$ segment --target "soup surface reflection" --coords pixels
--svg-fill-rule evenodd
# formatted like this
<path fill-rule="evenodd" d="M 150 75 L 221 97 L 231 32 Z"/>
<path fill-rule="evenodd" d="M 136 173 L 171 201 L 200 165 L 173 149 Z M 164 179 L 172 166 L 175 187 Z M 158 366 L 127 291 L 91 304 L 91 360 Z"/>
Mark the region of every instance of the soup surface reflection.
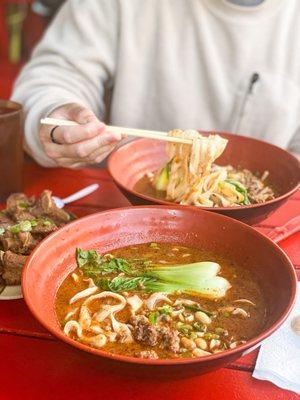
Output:
<path fill-rule="evenodd" d="M 200 357 L 233 348 L 242 344 L 262 331 L 266 315 L 265 302 L 260 288 L 255 278 L 250 271 L 200 249 L 171 244 L 148 243 L 117 249 L 107 255 L 101 256 L 87 252 L 77 253 L 78 266 L 64 281 L 57 292 L 55 308 L 58 320 L 66 335 L 89 346 L 102 349 L 111 353 L 143 358 L 157 358 Z M 205 281 L 199 293 L 189 289 L 191 282 L 184 281 L 188 289 L 184 290 L 169 291 L 170 284 L 162 283 L 162 288 L 167 287 L 166 291 L 162 290 L 153 275 L 155 267 L 171 269 L 181 264 L 183 270 L 193 274 L 194 263 L 209 261 L 208 269 L 214 268 L 217 262 L 221 267 L 217 274 L 217 281 L 214 276 Z M 227 280 L 230 285 L 224 296 L 214 295 L 209 285 L 224 285 Z M 96 265 L 99 260 L 102 268 L 100 275 Z M 142 272 L 146 278 L 134 278 Z M 178 272 L 178 280 L 187 278 Z M 130 268 L 135 268 L 138 272 L 128 272 Z M 203 263 L 203 274 L 208 273 Z M 147 271 L 152 265 L 152 273 Z M 190 271 L 188 264 L 193 264 Z M 133 277 L 127 278 L 130 273 Z M 171 283 L 176 286 L 180 283 Z"/>

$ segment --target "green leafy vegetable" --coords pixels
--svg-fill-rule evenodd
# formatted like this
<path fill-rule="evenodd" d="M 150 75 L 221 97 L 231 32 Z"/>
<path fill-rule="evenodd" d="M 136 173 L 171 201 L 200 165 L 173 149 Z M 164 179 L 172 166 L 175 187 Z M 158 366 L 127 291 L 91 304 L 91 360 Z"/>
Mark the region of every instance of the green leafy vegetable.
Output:
<path fill-rule="evenodd" d="M 31 221 L 30 219 L 31 226 L 34 227 L 38 225 L 38 221 L 36 219 L 32 219 Z"/>
<path fill-rule="evenodd" d="M 18 205 L 20 208 L 27 209 L 29 208 L 29 204 L 26 202 L 20 202 Z"/>
<path fill-rule="evenodd" d="M 113 258 L 107 262 L 103 263 L 103 271 L 106 274 L 114 272 L 122 272 L 126 274 L 129 274 L 131 271 L 129 264 L 125 259 L 119 258 Z"/>
<path fill-rule="evenodd" d="M 197 263 L 178 265 L 158 266 L 147 268 L 143 275 L 157 279 L 146 284 L 147 290 L 155 292 L 158 291 L 169 293 L 176 291 L 198 294 L 208 298 L 219 298 L 224 296 L 230 287 L 229 281 L 219 276 L 216 276 L 220 269 L 219 264 L 212 262 L 199 262 Z"/>
<path fill-rule="evenodd" d="M 151 278 L 145 277 L 129 277 L 117 276 L 111 280 L 107 279 L 96 279 L 95 282 L 96 285 L 103 288 L 104 289 L 109 290 L 114 292 L 133 291 L 145 290 L 147 282 L 151 281 Z"/>
<path fill-rule="evenodd" d="M 216 327 L 218 328 L 215 328 L 215 333 L 219 335 L 223 335 L 226 336 L 228 335 L 228 331 L 225 329 L 220 327 Z"/>
<path fill-rule="evenodd" d="M 126 274 L 130 274 L 131 270 L 130 266 L 126 259 L 118 258 L 107 259 L 101 255 L 95 250 L 82 250 L 78 248 L 76 251 L 76 258 L 78 267 L 82 269 L 85 275 L 92 278 L 96 278 L 100 275 L 104 275 L 111 274 L 117 272 L 122 272 Z"/>
<path fill-rule="evenodd" d="M 165 305 L 161 307 L 160 307 L 157 309 L 160 314 L 169 314 L 173 311 L 173 307 L 172 307 L 169 305 Z"/>
<path fill-rule="evenodd" d="M 219 276 L 216 276 L 220 269 L 219 264 L 212 262 L 200 262 L 191 264 L 181 265 L 155 266 L 147 267 L 145 262 L 141 266 L 137 261 L 118 258 L 107 259 L 94 250 L 85 250 L 77 249 L 76 256 L 78 266 L 83 272 L 87 276 L 92 278 L 98 286 L 115 292 L 122 291 L 137 291 L 144 290 L 150 292 L 162 292 L 166 293 L 181 292 L 191 293 L 209 298 L 219 298 L 224 296 L 230 287 L 229 281 Z M 118 274 L 122 273 L 126 276 L 116 276 L 111 279 L 107 279 L 103 280 L 102 276 L 109 274 Z M 200 309 L 196 311 L 204 311 Z M 211 313 L 205 312 L 209 315 Z"/>
<path fill-rule="evenodd" d="M 203 332 L 205 329 L 205 325 L 199 322 L 194 322 L 193 325 L 192 324 L 194 330 L 196 331 Z"/>
<path fill-rule="evenodd" d="M 204 339 L 207 340 L 215 339 L 219 339 L 219 335 L 212 333 L 205 333 L 203 336 Z"/>
<path fill-rule="evenodd" d="M 150 313 L 148 318 L 150 323 L 153 325 L 155 325 L 157 321 L 158 315 L 159 315 L 157 311 L 154 311 Z"/>
<path fill-rule="evenodd" d="M 192 329 L 192 326 L 187 324 L 179 323 L 177 325 L 177 329 L 182 333 L 187 336 L 191 333 Z"/>
<path fill-rule="evenodd" d="M 201 308 L 197 305 L 184 305 L 186 304 L 182 305 L 187 309 L 192 311 L 195 312 L 200 311 L 204 313 L 209 316 L 212 316 L 213 314 L 213 313 L 208 311 Z"/>
<path fill-rule="evenodd" d="M 79 268 L 84 266 L 85 264 L 92 263 L 100 263 L 102 259 L 102 255 L 98 254 L 96 250 L 82 250 L 79 248 L 77 248 L 76 251 L 76 260 Z"/>
<path fill-rule="evenodd" d="M 166 191 L 169 179 L 169 175 L 171 168 L 172 160 L 170 160 L 166 165 L 166 166 L 162 168 L 159 174 L 156 178 L 155 182 L 155 186 L 156 190 L 161 191 Z"/>
<path fill-rule="evenodd" d="M 226 182 L 234 186 L 237 192 L 238 192 L 243 195 L 243 201 L 240 202 L 240 204 L 248 205 L 251 204 L 249 199 L 248 196 L 247 190 L 245 186 L 239 182 L 233 179 L 227 179 Z"/>
<path fill-rule="evenodd" d="M 200 279 L 203 279 L 215 277 L 220 270 L 219 264 L 212 262 L 198 262 L 190 264 L 155 266 L 156 267 L 146 269 L 146 273 L 151 276 L 156 277 L 167 282 L 174 282 L 192 284 L 190 283 L 196 282 Z"/>

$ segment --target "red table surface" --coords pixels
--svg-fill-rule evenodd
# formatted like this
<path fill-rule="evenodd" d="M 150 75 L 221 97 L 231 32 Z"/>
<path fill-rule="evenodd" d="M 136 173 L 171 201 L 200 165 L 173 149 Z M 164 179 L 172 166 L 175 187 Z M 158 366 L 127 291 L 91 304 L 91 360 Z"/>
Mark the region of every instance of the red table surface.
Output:
<path fill-rule="evenodd" d="M 116 371 L 107 370 L 87 354 L 75 350 L 57 341 L 32 317 L 23 300 L 0 302 L 0 352 L 1 356 L 0 371 L 0 399 L 82 399 L 87 397 L 91 399 L 101 398 L 116 399 L 149 399 L 155 397 L 159 399 L 234 399 L 280 399 L 285 400 L 300 399 L 298 395 L 280 389 L 268 382 L 257 380 L 251 377 L 258 351 L 252 352 L 224 368 L 206 375 L 178 381 L 164 381 L 136 379 L 118 375 Z M 131 205 L 114 184 L 107 171 L 96 169 L 71 170 L 63 169 L 45 169 L 34 164 L 25 164 L 25 193 L 38 195 L 45 187 L 51 189 L 56 196 L 63 197 L 89 184 L 96 182 L 100 184 L 100 190 L 72 205 L 71 210 L 79 216 L 85 215 L 106 209 Z M 256 228 L 264 233 L 275 227 L 283 224 L 300 213 L 300 194 L 299 192 L 282 207 Z M 300 232 L 279 243 L 282 248 L 292 260 L 300 280 Z"/>

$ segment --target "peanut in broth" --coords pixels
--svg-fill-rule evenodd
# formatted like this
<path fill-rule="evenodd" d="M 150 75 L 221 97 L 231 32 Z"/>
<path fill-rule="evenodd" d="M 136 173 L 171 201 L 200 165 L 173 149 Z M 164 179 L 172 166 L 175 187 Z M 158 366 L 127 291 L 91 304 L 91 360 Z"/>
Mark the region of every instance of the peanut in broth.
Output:
<path fill-rule="evenodd" d="M 169 294 L 168 296 L 173 303 L 177 298 L 196 301 L 202 309 L 215 314 L 204 335 L 209 349 L 211 337 L 221 339 L 222 347 L 215 351 L 225 350 L 234 342 L 246 341 L 255 336 L 262 331 L 265 321 L 265 301 L 261 290 L 255 278 L 249 270 L 242 268 L 227 260 L 200 249 L 171 244 L 160 243 L 154 248 L 147 243 L 118 249 L 111 252 L 112 256 L 128 259 L 144 259 L 159 263 L 179 264 L 203 261 L 213 261 L 221 264 L 221 271 L 219 275 L 227 279 L 232 286 L 224 298 L 212 300 L 186 294 Z M 64 281 L 57 292 L 55 308 L 58 320 L 63 329 L 65 322 L 65 315 L 76 307 L 80 307 L 85 299 L 79 300 L 74 305 L 69 305 L 69 301 L 74 295 L 88 286 L 79 268 L 74 271 L 80 279 L 75 284 L 71 273 Z M 192 351 L 182 348 L 177 353 L 161 348 L 160 343 L 154 346 L 150 346 L 136 341 L 132 343 L 121 343 L 117 342 L 108 342 L 102 349 L 111 353 L 134 357 L 141 357 L 141 352 L 154 350 L 159 358 L 168 358 L 189 357 L 193 356 Z M 241 307 L 250 314 L 250 318 L 244 318 L 240 315 L 232 315 L 227 312 L 220 311 L 220 309 L 229 306 Z M 130 323 L 131 314 L 128 303 L 125 308 L 116 314 L 117 321 Z M 91 313 L 96 312 L 102 304 L 116 304 L 114 299 L 96 299 L 90 308 Z M 151 294 L 142 292 L 130 292 L 130 296 L 136 294 L 142 299 L 148 298 Z M 248 303 L 232 303 L 238 299 L 246 299 L 253 302 L 255 306 Z M 100 327 L 110 330 L 110 322 L 108 318 Z M 220 333 L 220 328 L 228 332 L 228 336 L 216 335 L 216 331 Z M 187 336 L 180 332 L 180 338 Z M 136 315 L 146 310 L 142 308 Z M 70 335 L 77 340 L 75 334 Z M 76 317 L 71 319 L 78 319 L 78 311 Z M 87 337 L 92 333 L 86 332 Z M 157 306 L 163 306 L 162 302 Z"/>

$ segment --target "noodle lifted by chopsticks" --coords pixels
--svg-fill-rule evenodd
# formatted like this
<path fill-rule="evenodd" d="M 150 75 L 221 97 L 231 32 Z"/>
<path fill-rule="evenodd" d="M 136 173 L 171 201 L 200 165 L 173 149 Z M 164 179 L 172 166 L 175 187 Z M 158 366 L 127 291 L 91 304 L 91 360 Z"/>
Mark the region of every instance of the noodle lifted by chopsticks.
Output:
<path fill-rule="evenodd" d="M 162 190 L 166 192 L 166 199 L 172 201 L 182 204 L 209 207 L 245 205 L 258 202 L 263 202 L 275 197 L 272 189 L 264 184 L 263 181 L 247 170 L 237 170 L 230 166 L 223 167 L 215 165 L 214 161 L 222 154 L 226 147 L 228 141 L 218 135 L 202 136 L 198 131 L 192 130 L 180 131 L 182 130 L 174 130 L 169 132 L 169 136 L 192 139 L 193 143 L 192 145 L 169 142 L 165 148 L 170 160 L 164 168 L 155 176 L 153 181 L 157 190 Z"/>

